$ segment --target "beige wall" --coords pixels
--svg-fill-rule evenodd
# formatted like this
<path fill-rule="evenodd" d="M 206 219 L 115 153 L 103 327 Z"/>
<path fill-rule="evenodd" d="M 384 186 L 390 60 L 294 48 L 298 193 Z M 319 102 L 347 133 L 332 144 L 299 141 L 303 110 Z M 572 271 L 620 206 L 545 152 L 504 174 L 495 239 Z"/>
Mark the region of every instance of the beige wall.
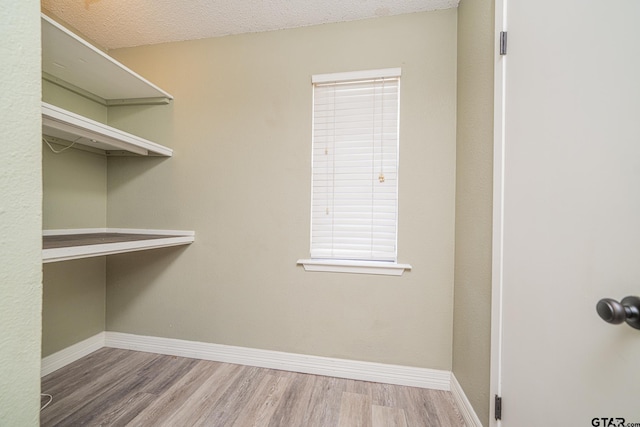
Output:
<path fill-rule="evenodd" d="M 189 247 L 115 256 L 107 260 L 107 329 L 113 331 L 440 369 L 451 369 L 452 355 L 456 85 L 456 9 L 379 19 L 119 50 L 110 53 L 175 96 L 175 102 L 169 107 L 119 107 L 109 110 L 109 123 L 175 148 L 175 157 L 168 159 L 111 158 L 108 165 L 108 226 L 194 229 L 197 241 Z M 311 112 L 311 74 L 323 73 L 402 66 L 400 177 L 399 262 L 413 264 L 413 270 L 400 277 L 305 272 L 295 261 L 309 255 Z"/>
<path fill-rule="evenodd" d="M 40 36 L 39 3 L 32 0 L 18 2 L 1 0 L 0 37 L 0 76 L 0 91 L 3 96 L 0 105 L 0 133 L 2 137 L 2 155 L 0 159 L 0 287 L 0 426 L 39 426 L 40 355 L 41 333 L 41 196 L 41 147 L 40 143 L 41 123 L 40 100 Z"/>
<path fill-rule="evenodd" d="M 106 260 L 102 258 L 47 264 L 43 265 L 42 356 L 47 356 L 105 330 L 106 280 Z M 54 229 L 106 227 L 107 179 L 107 160 L 105 156 L 73 148 L 56 155 L 42 142 L 43 204 L 43 229 Z M 42 97 L 44 101 L 99 121 L 106 122 L 108 112 L 105 107 L 50 83 L 43 82 Z M 57 151 L 63 147 L 53 145 Z"/>
<path fill-rule="evenodd" d="M 462 0 L 458 10 L 458 100 L 457 143 L 456 230 L 455 287 L 453 353 L 453 371 L 483 424 L 489 425 L 490 324 L 491 312 L 491 264 L 492 208 L 493 108 L 494 0 Z"/>
<path fill-rule="evenodd" d="M 78 149 L 68 149 L 56 155 L 46 144 L 42 142 L 43 160 L 43 229 L 106 227 L 107 181 L 107 157 Z M 101 122 L 107 122 L 107 108 L 44 80 L 42 98 L 46 102 Z M 64 145 L 53 145 L 56 150 L 64 149 Z"/>
<path fill-rule="evenodd" d="M 105 330 L 105 312 L 106 264 L 105 257 L 93 258 L 45 264 L 43 270 L 43 308 L 42 355 L 45 357 L 95 335 Z"/>

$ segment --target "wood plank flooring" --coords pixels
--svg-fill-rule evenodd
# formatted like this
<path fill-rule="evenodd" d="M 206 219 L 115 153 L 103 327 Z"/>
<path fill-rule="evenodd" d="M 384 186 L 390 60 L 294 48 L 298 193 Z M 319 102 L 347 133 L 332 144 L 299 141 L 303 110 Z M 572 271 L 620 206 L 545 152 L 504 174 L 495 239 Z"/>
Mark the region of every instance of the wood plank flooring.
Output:
<path fill-rule="evenodd" d="M 465 426 L 449 392 L 327 377 L 117 349 L 103 348 L 43 378 L 41 392 L 53 395 L 53 402 L 41 412 L 41 426 L 216 426 L 245 427 L 249 426 L 282 427 L 370 427 Z"/>

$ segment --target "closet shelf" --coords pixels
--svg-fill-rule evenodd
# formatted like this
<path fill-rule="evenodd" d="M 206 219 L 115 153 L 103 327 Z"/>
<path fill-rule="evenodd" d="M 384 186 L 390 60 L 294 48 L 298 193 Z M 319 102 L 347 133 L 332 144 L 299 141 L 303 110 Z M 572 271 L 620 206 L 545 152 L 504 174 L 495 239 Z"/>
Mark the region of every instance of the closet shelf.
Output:
<path fill-rule="evenodd" d="M 195 239 L 195 233 L 191 231 L 132 229 L 103 228 L 86 229 L 43 230 L 43 263 L 47 263 L 130 252 L 174 246 L 191 244 Z"/>
<path fill-rule="evenodd" d="M 173 99 L 171 95 L 120 63 L 64 27 L 46 15 L 41 14 L 42 34 L 42 62 L 43 78 L 73 91 L 81 95 L 107 106 L 114 105 L 166 104 Z"/>
<path fill-rule="evenodd" d="M 172 156 L 173 150 L 166 147 L 93 120 L 87 118 L 47 103 L 42 102 L 42 121 L 43 135 L 66 141 L 64 145 L 69 145 L 69 142 L 101 150 L 107 155 L 129 155 L 136 154 L 146 156 Z"/>

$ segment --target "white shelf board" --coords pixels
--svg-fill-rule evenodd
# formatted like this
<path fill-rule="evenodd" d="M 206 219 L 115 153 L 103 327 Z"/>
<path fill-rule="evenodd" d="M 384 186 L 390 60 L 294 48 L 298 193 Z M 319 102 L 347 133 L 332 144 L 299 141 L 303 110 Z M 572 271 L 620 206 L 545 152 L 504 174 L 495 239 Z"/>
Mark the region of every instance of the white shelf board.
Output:
<path fill-rule="evenodd" d="M 117 61 L 53 20 L 47 16 L 41 13 L 42 33 L 42 70 L 46 76 L 68 83 L 72 86 L 88 92 L 102 99 L 105 105 L 116 104 L 123 100 L 139 100 L 146 99 L 167 104 L 174 97 Z"/>
<path fill-rule="evenodd" d="M 42 257 L 44 263 L 48 263 L 109 255 L 189 244 L 195 241 L 195 231 L 173 230 L 125 229 L 115 228 L 93 228 L 86 229 L 43 230 L 43 242 L 49 236 L 68 236 L 74 240 L 74 246 L 69 246 L 43 249 Z M 105 234 L 117 233 L 127 237 L 137 234 L 137 240 L 129 240 L 106 243 L 95 243 L 95 235 L 100 233 Z M 83 236 L 92 236 L 83 243 Z M 144 235 L 149 235 L 148 239 L 144 239 Z"/>
<path fill-rule="evenodd" d="M 42 126 L 44 135 L 68 141 L 102 150 L 107 154 L 112 151 L 124 151 L 140 155 L 172 156 L 173 150 L 166 147 L 82 116 L 43 102 L 42 107 Z"/>

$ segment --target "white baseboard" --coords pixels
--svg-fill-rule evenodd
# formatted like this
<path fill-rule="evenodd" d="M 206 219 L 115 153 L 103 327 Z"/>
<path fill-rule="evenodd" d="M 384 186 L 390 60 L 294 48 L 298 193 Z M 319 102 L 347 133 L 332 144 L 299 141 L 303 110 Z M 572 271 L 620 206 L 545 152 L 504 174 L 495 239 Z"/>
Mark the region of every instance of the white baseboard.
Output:
<path fill-rule="evenodd" d="M 479 418 L 475 412 L 471 404 L 465 394 L 461 386 L 452 372 L 451 375 L 451 392 L 453 397 L 464 420 L 467 427 L 483 427 L 483 426 Z"/>
<path fill-rule="evenodd" d="M 91 353 L 105 346 L 105 331 L 98 334 L 73 345 L 55 353 L 42 359 L 41 364 L 41 378 Z"/>
<path fill-rule="evenodd" d="M 113 332 L 106 332 L 105 346 L 109 347 L 208 360 L 311 374 L 351 379 L 450 391 L 452 373 L 449 371 L 375 363 L 306 355 L 199 342 L 144 336 Z"/>

